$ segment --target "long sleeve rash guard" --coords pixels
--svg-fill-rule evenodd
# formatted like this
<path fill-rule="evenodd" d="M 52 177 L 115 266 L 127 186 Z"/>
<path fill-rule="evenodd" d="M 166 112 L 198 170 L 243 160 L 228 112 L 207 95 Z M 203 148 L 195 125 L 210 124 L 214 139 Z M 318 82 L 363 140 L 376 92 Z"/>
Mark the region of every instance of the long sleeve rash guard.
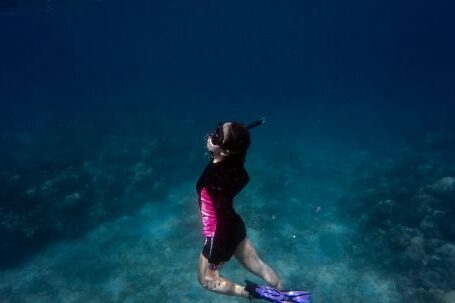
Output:
<path fill-rule="evenodd" d="M 198 181 L 196 187 L 199 197 L 198 201 L 201 214 L 203 234 L 207 237 L 213 237 L 217 231 L 219 232 L 225 230 L 227 231 L 232 228 L 233 217 L 238 216 L 235 211 L 233 205 L 233 199 L 246 185 L 249 181 L 249 177 L 241 161 L 228 158 L 224 160 L 216 163 L 211 162 L 205 168 Z"/>

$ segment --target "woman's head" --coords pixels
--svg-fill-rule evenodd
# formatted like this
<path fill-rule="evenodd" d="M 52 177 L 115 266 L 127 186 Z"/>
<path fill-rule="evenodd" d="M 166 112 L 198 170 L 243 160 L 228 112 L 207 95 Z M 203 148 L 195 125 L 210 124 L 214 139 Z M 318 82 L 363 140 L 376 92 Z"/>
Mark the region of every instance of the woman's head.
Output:
<path fill-rule="evenodd" d="M 227 157 L 236 157 L 240 158 L 244 160 L 248 148 L 250 144 L 250 135 L 248 130 L 243 124 L 236 122 L 227 122 L 221 123 L 212 131 L 208 137 L 207 146 L 209 150 L 212 154 Z"/>

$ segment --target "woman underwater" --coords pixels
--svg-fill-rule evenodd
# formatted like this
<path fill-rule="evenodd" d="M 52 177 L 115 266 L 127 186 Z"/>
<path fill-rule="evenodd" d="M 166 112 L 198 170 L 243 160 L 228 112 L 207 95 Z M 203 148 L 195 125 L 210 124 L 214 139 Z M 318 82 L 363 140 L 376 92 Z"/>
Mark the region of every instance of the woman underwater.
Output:
<path fill-rule="evenodd" d="M 250 142 L 250 135 L 248 129 L 262 124 L 264 120 L 259 120 L 247 126 L 237 122 L 230 122 L 220 123 L 210 134 L 207 139 L 207 147 L 213 158 L 205 168 L 196 185 L 202 222 L 202 231 L 205 238 L 205 242 L 199 258 L 198 281 L 205 289 L 221 294 L 248 298 L 255 297 L 247 287 L 233 283 L 219 274 L 224 263 L 230 260 L 233 255 L 247 270 L 261 278 L 270 286 L 281 290 L 284 286 L 275 271 L 260 259 L 252 243 L 246 234 L 244 222 L 234 209 L 233 204 L 233 199 L 248 183 L 249 177 L 244 167 L 244 163 Z"/>

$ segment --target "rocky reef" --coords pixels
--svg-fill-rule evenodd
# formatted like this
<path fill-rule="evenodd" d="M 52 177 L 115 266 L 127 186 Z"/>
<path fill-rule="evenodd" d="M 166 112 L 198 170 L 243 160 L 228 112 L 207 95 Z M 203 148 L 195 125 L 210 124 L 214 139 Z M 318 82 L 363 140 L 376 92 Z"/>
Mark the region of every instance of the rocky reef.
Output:
<path fill-rule="evenodd" d="M 359 178 L 341 200 L 339 210 L 342 216 L 356 224 L 358 232 L 348 252 L 355 258 L 357 266 L 366 268 L 373 267 L 396 277 L 398 287 L 404 301 L 435 302 L 453 302 L 455 284 L 455 162 L 450 147 L 443 152 L 428 149 L 423 152 L 413 152 L 403 156 L 400 160 L 395 159 L 381 163 L 369 164 L 358 171 Z"/>
<path fill-rule="evenodd" d="M 57 240 L 75 238 L 101 223 L 136 210 L 146 202 L 151 203 L 158 200 L 166 193 L 168 185 L 186 179 L 190 175 L 175 159 L 190 162 L 196 153 L 180 153 L 183 147 L 191 143 L 182 138 L 171 140 L 161 133 L 158 124 L 123 121 L 124 127 L 119 126 L 118 122 L 105 123 L 96 121 L 88 123 L 63 123 L 42 133 L 34 132 L 18 132 L 2 136 L 0 143 L 4 146 L 0 170 L 0 261 L 0 267 L 12 266 L 38 250 Z M 178 169 L 180 174 L 174 173 Z"/>

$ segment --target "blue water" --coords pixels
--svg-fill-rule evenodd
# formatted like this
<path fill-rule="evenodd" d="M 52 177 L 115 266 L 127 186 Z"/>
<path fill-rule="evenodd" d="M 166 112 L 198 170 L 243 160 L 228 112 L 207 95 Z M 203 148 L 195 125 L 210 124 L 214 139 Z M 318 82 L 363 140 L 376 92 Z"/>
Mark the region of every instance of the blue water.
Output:
<path fill-rule="evenodd" d="M 246 223 L 247 232 L 262 259 L 279 273 L 287 288 L 312 290 L 314 302 L 362 302 L 379 303 L 412 302 L 455 303 L 455 84 L 455 22 L 452 17 L 454 6 L 445 2 L 405 1 L 231 2 L 227 3 L 176 1 L 157 3 L 150 1 L 0 1 L 0 302 L 244 302 L 239 298 L 221 296 L 203 289 L 196 280 L 197 260 L 203 244 L 195 184 L 210 158 L 205 149 L 205 135 L 220 121 L 234 120 L 247 123 L 264 116 L 268 123 L 252 131 L 252 143 L 245 165 L 252 181 L 235 199 L 236 208 Z M 241 285 L 245 279 L 261 282 L 233 259 L 221 271 L 225 277 Z"/>

